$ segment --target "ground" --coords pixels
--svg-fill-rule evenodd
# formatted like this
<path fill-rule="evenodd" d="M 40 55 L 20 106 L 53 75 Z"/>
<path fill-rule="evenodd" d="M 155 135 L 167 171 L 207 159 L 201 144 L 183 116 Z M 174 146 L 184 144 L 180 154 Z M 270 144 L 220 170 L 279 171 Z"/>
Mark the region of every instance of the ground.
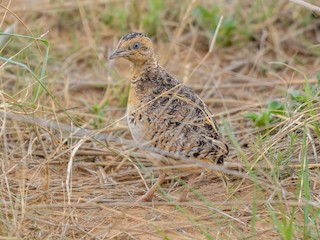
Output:
<path fill-rule="evenodd" d="M 103 1 L 92 2 L 88 1 L 16 1 L 1 1 L 1 32 L 7 32 L 0 39 L 0 77 L 1 83 L 0 131 L 1 187 L 0 238 L 7 239 L 249 239 L 320 239 L 319 213 L 320 185 L 319 166 L 320 145 L 319 136 L 320 22 L 316 1 L 310 2 L 316 9 L 313 13 L 305 4 L 300 5 L 287 1 L 254 1 L 230 1 L 228 5 L 222 1 L 185 1 Z M 171 73 L 200 95 L 214 113 L 231 150 L 223 168 L 204 172 L 198 177 L 187 202 L 180 203 L 176 200 L 183 189 L 179 176 L 170 176 L 151 203 L 134 203 L 156 181 L 158 170 L 149 159 L 150 153 L 135 147 L 126 124 L 126 105 L 131 66 L 125 60 L 109 61 L 108 56 L 115 47 L 122 34 L 133 30 L 144 31 L 154 40 L 159 62 Z M 212 40 L 222 14 L 223 16 L 216 41 Z"/>

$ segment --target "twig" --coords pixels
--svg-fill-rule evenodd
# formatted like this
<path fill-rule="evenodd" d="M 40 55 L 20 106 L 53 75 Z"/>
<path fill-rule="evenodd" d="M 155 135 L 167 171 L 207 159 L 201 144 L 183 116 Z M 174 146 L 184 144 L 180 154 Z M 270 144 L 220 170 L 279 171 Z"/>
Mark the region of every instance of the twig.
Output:
<path fill-rule="evenodd" d="M 301 0 L 291 0 L 289 1 L 304 7 L 312 11 L 314 11 L 320 13 L 320 7 L 317 6 L 309 3 L 305 1 Z"/>

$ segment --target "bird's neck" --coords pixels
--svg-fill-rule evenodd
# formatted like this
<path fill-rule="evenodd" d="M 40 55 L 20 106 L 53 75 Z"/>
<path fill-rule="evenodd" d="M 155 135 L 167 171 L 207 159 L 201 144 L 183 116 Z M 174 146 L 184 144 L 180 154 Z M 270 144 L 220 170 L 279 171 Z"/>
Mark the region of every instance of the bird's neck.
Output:
<path fill-rule="evenodd" d="M 132 64 L 132 73 L 133 75 L 131 80 L 129 96 L 128 112 L 131 112 L 130 108 L 134 110 L 142 104 L 149 101 L 152 97 L 152 91 L 154 87 L 155 83 L 155 79 L 157 79 L 158 71 L 159 71 L 158 67 L 158 63 L 155 57 L 150 57 L 145 61 L 140 63 L 140 64 L 136 62 Z"/>
<path fill-rule="evenodd" d="M 141 78 L 146 77 L 150 79 L 152 79 L 156 76 L 157 72 L 158 64 L 156 57 L 153 55 L 146 60 L 147 61 L 140 62 L 136 62 L 132 64 L 132 67 L 133 81 Z"/>

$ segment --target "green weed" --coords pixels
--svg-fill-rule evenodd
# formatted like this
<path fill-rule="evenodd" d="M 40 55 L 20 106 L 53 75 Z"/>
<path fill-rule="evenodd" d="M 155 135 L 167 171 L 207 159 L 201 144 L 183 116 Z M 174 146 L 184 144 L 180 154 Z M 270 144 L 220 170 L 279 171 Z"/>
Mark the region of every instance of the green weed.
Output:
<path fill-rule="evenodd" d="M 157 32 L 157 31 L 161 31 L 162 25 L 161 26 L 162 20 L 161 21 L 165 8 L 165 2 L 161 0 L 154 0 L 152 1 L 148 1 L 148 9 L 147 14 L 143 14 L 141 18 L 143 28 L 149 36 L 155 36 Z"/>
<path fill-rule="evenodd" d="M 200 5 L 193 10 L 192 14 L 195 20 L 196 25 L 197 25 L 203 30 L 207 33 L 209 39 L 211 40 L 215 32 L 218 23 L 221 16 L 221 12 L 218 6 L 214 6 L 210 9 L 205 8 L 205 7 Z M 221 46 L 227 46 L 231 45 L 233 39 L 236 32 L 236 21 L 233 16 L 227 16 L 225 20 L 222 23 L 219 30 L 219 35 L 217 39 L 217 44 Z"/>
<path fill-rule="evenodd" d="M 165 2 L 161 0 L 150 0 L 143 4 L 139 1 L 134 0 L 123 4 L 110 4 L 108 8 L 104 11 L 101 17 L 101 22 L 111 27 L 116 30 L 122 34 L 129 32 L 132 29 L 139 31 L 141 29 L 150 37 L 165 35 L 164 24 L 164 15 L 168 19 L 173 19 L 177 20 L 178 15 L 179 11 L 174 10 L 168 11 L 168 5 L 173 5 L 178 3 L 173 1 L 169 1 Z"/>
<path fill-rule="evenodd" d="M 265 110 L 259 113 L 254 113 L 256 112 L 245 114 L 245 117 L 252 120 L 254 122 L 255 126 L 260 127 L 268 126 L 273 123 L 278 119 L 274 117 L 276 114 L 285 115 L 286 115 L 285 110 L 284 103 L 280 100 L 273 100 L 268 102 Z"/>
<path fill-rule="evenodd" d="M 105 24 L 110 26 L 115 29 L 121 33 L 128 32 L 128 28 L 129 14 L 128 9 L 121 6 L 114 6 L 110 5 L 110 7 L 105 10 L 102 14 L 100 18 L 101 18 L 101 22 Z"/>
<path fill-rule="evenodd" d="M 106 121 L 105 123 L 106 108 L 109 104 L 109 99 L 108 99 L 101 105 L 97 104 L 93 104 L 91 107 L 85 100 L 86 99 L 80 99 L 95 116 L 93 119 L 92 126 L 93 124 L 94 129 L 100 129 L 104 127 L 105 127 Z"/>
<path fill-rule="evenodd" d="M 279 122 L 280 120 L 276 115 L 283 115 L 281 116 L 291 117 L 293 112 L 304 112 L 307 119 L 308 118 L 314 118 L 318 109 L 317 104 L 319 103 L 320 91 L 320 86 L 319 73 L 318 76 L 318 83 L 314 85 L 310 85 L 307 79 L 303 89 L 297 90 L 289 89 L 286 94 L 288 96 L 286 99 L 278 100 L 272 100 L 267 103 L 266 107 L 263 111 L 259 112 L 253 112 L 245 114 L 244 116 L 252 121 L 256 127 L 263 127 L 268 126 L 271 124 Z M 317 121 L 310 121 L 319 137 L 320 133 L 319 125 Z"/>

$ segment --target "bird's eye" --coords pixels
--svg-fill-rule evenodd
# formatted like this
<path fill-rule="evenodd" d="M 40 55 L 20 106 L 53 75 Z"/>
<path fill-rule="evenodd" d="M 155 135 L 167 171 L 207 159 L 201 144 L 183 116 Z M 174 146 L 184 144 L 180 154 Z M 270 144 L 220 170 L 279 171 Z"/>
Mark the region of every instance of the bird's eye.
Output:
<path fill-rule="evenodd" d="M 140 47 L 140 43 L 138 42 L 136 42 L 132 44 L 132 48 L 135 49 L 139 49 Z"/>

